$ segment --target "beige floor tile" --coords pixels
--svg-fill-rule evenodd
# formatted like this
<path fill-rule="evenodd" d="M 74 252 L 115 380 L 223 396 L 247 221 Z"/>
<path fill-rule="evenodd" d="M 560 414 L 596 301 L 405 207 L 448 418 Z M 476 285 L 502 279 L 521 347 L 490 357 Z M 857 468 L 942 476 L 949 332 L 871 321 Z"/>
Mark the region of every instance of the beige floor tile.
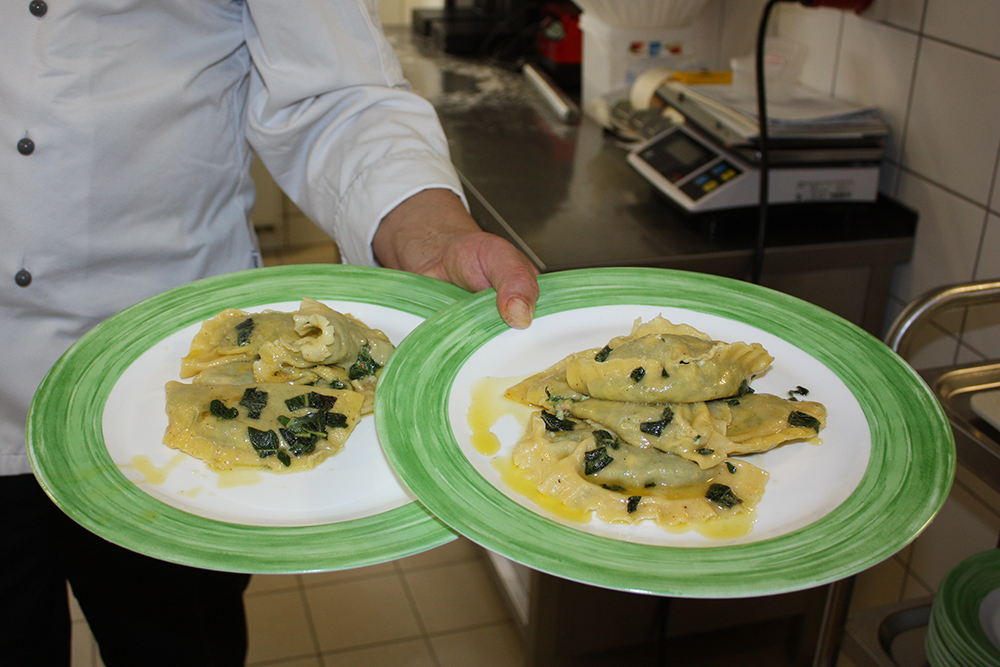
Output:
<path fill-rule="evenodd" d="M 326 572 L 311 573 L 301 575 L 303 585 L 307 587 L 357 580 L 396 574 L 396 570 L 392 562 L 364 567 Z"/>
<path fill-rule="evenodd" d="M 70 611 L 70 617 L 72 621 L 84 620 L 84 616 L 78 602 L 72 592 L 71 588 L 67 583 L 67 588 L 69 597 Z"/>
<path fill-rule="evenodd" d="M 318 651 L 300 589 L 246 597 L 246 610 L 249 638 L 248 663 L 252 665 L 256 663 L 317 655 Z"/>
<path fill-rule="evenodd" d="M 392 575 L 305 588 L 305 593 L 314 623 L 321 652 L 365 647 L 376 644 L 414 638 L 422 634 L 419 622 L 412 608 L 401 578 L 397 575 Z"/>
<path fill-rule="evenodd" d="M 454 631 L 509 620 L 504 606 L 483 562 L 477 559 L 444 566 L 407 572 L 403 575 L 413 595 L 416 606 L 427 632 L 434 633 Z"/>
<path fill-rule="evenodd" d="M 451 542 L 433 549 L 396 561 L 397 568 L 405 572 L 420 569 L 476 559 L 479 557 L 479 547 L 464 537 L 460 537 Z"/>
<path fill-rule="evenodd" d="M 519 667 L 523 665 L 524 657 L 517 633 L 511 623 L 497 625 L 460 632 L 434 636 L 430 640 L 440 667 Z"/>
<path fill-rule="evenodd" d="M 910 562 L 910 569 L 932 590 L 936 590 L 942 578 L 965 559 L 984 550 L 995 548 L 1000 528 L 1000 518 L 978 498 L 970 493 L 961 485 L 954 485 L 940 512 L 913 544 L 913 556 Z"/>
<path fill-rule="evenodd" d="M 907 574 L 902 564 L 894 558 L 890 558 L 860 573 L 856 578 L 851 600 L 851 612 L 854 613 L 871 608 L 899 602 L 902 598 L 903 586 Z"/>
<path fill-rule="evenodd" d="M 103 663 L 100 657 L 96 642 L 86 622 L 82 620 L 72 622 L 71 649 L 71 667 L 103 667 Z"/>
<path fill-rule="evenodd" d="M 840 654 L 836 663 L 836 667 L 856 667 L 855 663 L 848 656 L 844 654 Z"/>
<path fill-rule="evenodd" d="M 322 660 L 319 656 L 310 656 L 301 658 L 293 659 L 286 661 L 270 662 L 266 663 L 266 667 L 324 667 Z"/>
<path fill-rule="evenodd" d="M 296 590 L 300 589 L 302 583 L 297 575 L 270 575 L 258 574 L 251 577 L 250 583 L 246 591 L 247 596 L 272 593 L 281 591 Z"/>
<path fill-rule="evenodd" d="M 324 664 L 328 667 L 437 667 L 425 640 L 420 639 L 381 645 L 368 648 L 327 654 L 323 656 Z"/>

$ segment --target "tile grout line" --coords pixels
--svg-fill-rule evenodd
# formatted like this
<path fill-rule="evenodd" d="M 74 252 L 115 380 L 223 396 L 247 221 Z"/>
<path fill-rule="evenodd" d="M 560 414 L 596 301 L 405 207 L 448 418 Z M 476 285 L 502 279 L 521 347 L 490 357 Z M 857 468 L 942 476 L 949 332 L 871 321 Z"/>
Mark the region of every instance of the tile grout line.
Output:
<path fill-rule="evenodd" d="M 309 603 L 304 579 L 301 575 L 297 574 L 295 576 L 300 600 L 307 620 L 314 650 L 314 654 L 321 666 L 325 665 L 318 637 L 318 633 L 312 611 Z"/>
<path fill-rule="evenodd" d="M 362 651 L 385 646 L 401 645 L 419 639 L 426 643 L 436 667 L 441 667 L 437 657 L 429 643 L 430 639 L 486 629 L 493 627 L 502 627 L 509 624 L 509 621 L 494 621 L 453 630 L 440 631 L 432 633 L 428 632 L 423 632 L 419 635 L 401 637 L 390 640 L 378 641 L 331 650 L 318 654 L 321 664 L 327 666 L 325 658 L 331 658 L 358 651 Z M 253 667 L 268 667 L 268 665 L 280 665 L 295 657 L 278 659 L 261 663 L 254 663 Z M 306 654 L 297 658 L 311 657 Z"/>
<path fill-rule="evenodd" d="M 396 571 L 411 609 L 416 618 L 421 637 L 435 667 L 441 667 L 440 661 L 435 651 L 425 624 L 407 580 L 406 575 L 398 561 L 394 561 L 393 565 Z"/>

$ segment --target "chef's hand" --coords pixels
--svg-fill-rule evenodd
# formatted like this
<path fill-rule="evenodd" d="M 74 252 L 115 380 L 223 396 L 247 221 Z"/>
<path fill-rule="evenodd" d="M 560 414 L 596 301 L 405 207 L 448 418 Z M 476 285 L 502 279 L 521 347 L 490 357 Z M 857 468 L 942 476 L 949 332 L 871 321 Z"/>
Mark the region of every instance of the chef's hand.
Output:
<path fill-rule="evenodd" d="M 510 243 L 495 235 L 482 231 L 453 192 L 443 189 L 431 189 L 422 191 L 406 200 L 384 217 L 373 238 L 372 247 L 381 265 L 445 280 L 470 291 L 479 291 L 493 286 L 497 292 L 497 307 L 503 320 L 512 327 L 521 329 L 530 326 L 538 296 L 537 271 L 531 261 Z"/>

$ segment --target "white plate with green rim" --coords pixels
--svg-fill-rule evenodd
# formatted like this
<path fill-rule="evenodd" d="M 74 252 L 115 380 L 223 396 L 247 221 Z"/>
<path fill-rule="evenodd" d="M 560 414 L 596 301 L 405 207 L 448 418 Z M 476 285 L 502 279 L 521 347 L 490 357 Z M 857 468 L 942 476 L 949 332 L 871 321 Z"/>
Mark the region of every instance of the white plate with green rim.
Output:
<path fill-rule="evenodd" d="M 330 570 L 369 565 L 406 556 L 449 542 L 457 536 L 427 511 L 395 476 L 379 445 L 372 416 L 364 417 L 341 452 L 310 471 L 282 475 L 262 471 L 215 473 L 200 461 L 162 445 L 166 421 L 163 387 L 168 380 L 179 380 L 180 363 L 201 323 L 225 308 L 295 310 L 303 297 L 312 297 L 384 331 L 396 345 L 429 315 L 468 293 L 447 283 L 398 271 L 339 265 L 296 265 L 253 270 L 201 280 L 152 297 L 106 320 L 76 343 L 51 369 L 35 396 L 28 419 L 28 450 L 37 478 L 58 506 L 77 522 L 106 539 L 137 552 L 181 564 L 223 570 L 262 573 L 291 573 Z"/>
<path fill-rule="evenodd" d="M 939 585 L 932 608 L 932 618 L 935 631 L 929 649 L 936 654 L 951 656 L 956 665 L 1000 666 L 1000 549 L 993 549 L 969 557 L 949 572 Z"/>
<path fill-rule="evenodd" d="M 509 330 L 496 314 L 491 290 L 466 298 L 432 316 L 408 337 L 383 371 L 384 386 L 376 397 L 376 428 L 393 468 L 430 511 L 464 536 L 512 560 L 553 575 L 608 588 L 673 596 L 744 597 L 800 590 L 842 579 L 884 560 L 914 539 L 940 508 L 950 488 L 956 462 L 952 433 L 941 406 L 917 374 L 881 342 L 840 317 L 795 298 L 745 282 L 686 272 L 638 268 L 606 268 L 543 274 L 535 322 L 525 331 Z M 753 531 L 742 537 L 709 540 L 694 532 L 678 533 L 649 526 L 619 527 L 597 522 L 573 523 L 534 504 L 505 485 L 490 460 L 473 447 L 468 419 L 472 392 L 487 378 L 521 379 L 578 350 L 602 346 L 613 336 L 630 332 L 634 319 L 658 315 L 692 325 L 721 340 L 761 342 L 776 359 L 770 370 L 752 383 L 755 391 L 782 395 L 800 385 L 810 390 L 809 399 L 825 403 L 829 413 L 821 444 L 796 443 L 750 459 L 771 474 Z M 517 419 L 499 420 L 494 427 L 502 458 L 523 431 Z"/>

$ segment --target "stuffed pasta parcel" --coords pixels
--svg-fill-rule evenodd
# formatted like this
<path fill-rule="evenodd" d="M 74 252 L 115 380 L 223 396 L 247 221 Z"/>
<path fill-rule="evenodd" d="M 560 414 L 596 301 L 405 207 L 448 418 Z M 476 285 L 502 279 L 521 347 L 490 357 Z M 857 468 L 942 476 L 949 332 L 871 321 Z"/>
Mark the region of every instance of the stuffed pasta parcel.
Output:
<path fill-rule="evenodd" d="M 205 461 L 210 467 L 223 470 L 246 466 L 282 471 L 310 469 L 340 451 L 362 416 L 372 411 L 374 393 L 380 371 L 394 348 L 384 333 L 312 299 L 305 298 L 296 312 L 265 311 L 254 314 L 230 307 L 204 323 L 192 341 L 189 353 L 182 359 L 180 377 L 191 382 L 171 382 L 166 385 L 167 430 L 163 443 Z"/>
<path fill-rule="evenodd" d="M 768 369 L 773 359 L 759 343 L 723 343 L 687 325 L 676 325 L 659 316 L 647 322 L 636 321 L 630 334 L 612 339 L 605 347 L 577 352 L 506 390 L 505 397 L 535 408 L 526 433 L 513 451 L 512 464 L 544 495 L 577 510 L 586 511 L 609 523 L 636 523 L 649 519 L 662 527 L 692 525 L 752 512 L 762 497 L 769 473 L 738 456 L 766 451 L 786 443 L 814 438 L 825 425 L 826 411 L 822 404 L 798 399 L 806 390 L 799 388 L 787 398 L 753 392 L 751 381 Z"/>

